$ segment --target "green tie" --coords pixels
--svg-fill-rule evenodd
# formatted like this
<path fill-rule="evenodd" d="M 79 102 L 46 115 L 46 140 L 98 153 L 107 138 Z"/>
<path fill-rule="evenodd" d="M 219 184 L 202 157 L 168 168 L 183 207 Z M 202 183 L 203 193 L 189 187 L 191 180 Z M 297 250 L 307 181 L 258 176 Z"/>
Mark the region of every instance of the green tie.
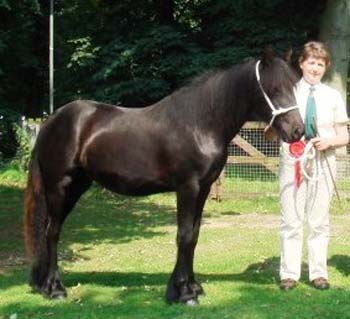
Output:
<path fill-rule="evenodd" d="M 314 97 L 313 92 L 315 89 L 312 85 L 310 88 L 310 92 L 307 101 L 305 119 L 305 140 L 309 140 L 317 135 L 316 126 L 316 105 Z"/>

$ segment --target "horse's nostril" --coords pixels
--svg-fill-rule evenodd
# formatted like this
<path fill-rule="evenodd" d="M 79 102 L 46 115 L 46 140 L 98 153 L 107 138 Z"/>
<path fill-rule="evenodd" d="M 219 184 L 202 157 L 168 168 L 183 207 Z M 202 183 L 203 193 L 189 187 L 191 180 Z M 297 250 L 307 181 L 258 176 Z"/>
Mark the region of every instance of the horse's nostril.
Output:
<path fill-rule="evenodd" d="M 304 130 L 302 128 L 298 127 L 297 127 L 294 129 L 293 136 L 294 134 L 294 138 L 301 138 L 302 134 L 303 136 Z"/>

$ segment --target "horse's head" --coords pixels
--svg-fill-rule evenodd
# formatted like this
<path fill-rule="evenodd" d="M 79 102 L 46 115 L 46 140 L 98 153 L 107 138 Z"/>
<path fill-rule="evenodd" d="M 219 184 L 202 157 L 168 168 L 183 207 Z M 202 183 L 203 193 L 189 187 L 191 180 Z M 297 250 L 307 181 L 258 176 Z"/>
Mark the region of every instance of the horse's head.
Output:
<path fill-rule="evenodd" d="M 285 142 L 292 142 L 300 139 L 304 133 L 304 127 L 302 119 L 298 110 L 294 93 L 294 87 L 298 79 L 297 75 L 283 59 L 274 56 L 272 50 L 266 50 L 262 59 L 255 64 L 255 71 L 256 83 L 258 88 L 259 102 L 255 102 L 257 107 L 256 112 L 271 126 L 275 128 L 277 132 Z"/>

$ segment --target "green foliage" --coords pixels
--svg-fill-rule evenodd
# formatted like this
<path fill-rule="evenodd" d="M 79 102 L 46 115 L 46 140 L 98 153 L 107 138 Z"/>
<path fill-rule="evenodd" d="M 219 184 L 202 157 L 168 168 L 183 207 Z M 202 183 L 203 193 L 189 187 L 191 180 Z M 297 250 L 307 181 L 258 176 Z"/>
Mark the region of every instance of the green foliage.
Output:
<path fill-rule="evenodd" d="M 18 187 L 23 188 L 25 184 L 27 176 L 25 172 L 24 171 L 19 169 L 18 165 L 13 161 L 9 162 L 0 162 L 0 189 L 6 187 Z M 0 193 L 1 200 L 5 201 L 4 196 L 1 196 L 5 194 L 1 194 Z M 14 200 L 13 198 L 10 199 Z M 1 193 L 1 189 L 0 192 Z"/>
<path fill-rule="evenodd" d="M 27 172 L 32 147 L 31 142 L 31 138 L 26 129 L 22 127 L 23 123 L 19 114 L 9 109 L 0 109 L 0 165 L 3 162 L 11 162 L 24 172 Z"/>
<path fill-rule="evenodd" d="M 204 66 L 199 64 L 197 59 L 204 56 L 200 49 L 190 37 L 176 28 L 169 26 L 158 26 L 160 27 L 145 29 L 141 37 L 136 37 L 131 41 L 126 42 L 122 37 L 114 40 L 102 50 L 100 58 L 101 63 L 101 67 L 93 77 L 98 89 L 97 90 L 98 97 L 104 100 L 111 101 L 125 105 L 136 106 L 145 105 L 158 100 L 166 95 L 171 91 L 183 84 L 184 80 L 199 72 L 198 68 L 202 70 Z"/>
<path fill-rule="evenodd" d="M 92 47 L 91 38 L 89 37 L 84 37 L 86 38 L 81 38 L 70 40 L 69 39 L 68 43 L 72 43 L 75 47 L 75 49 L 71 56 L 70 62 L 68 63 L 67 68 L 71 68 L 75 66 L 77 70 L 78 69 L 82 67 L 91 66 L 95 61 L 97 54 L 100 49 L 99 47 Z"/>
<path fill-rule="evenodd" d="M 0 8 L 3 7 L 1 8 L 5 8 L 9 10 L 10 10 L 10 6 L 7 0 L 0 0 Z"/>
<path fill-rule="evenodd" d="M 20 122 L 20 115 L 16 112 L 10 109 L 6 108 L 0 108 L 0 160 L 7 160 L 13 157 L 16 153 L 16 149 L 18 145 L 16 138 L 16 132 L 15 125 Z"/>
<path fill-rule="evenodd" d="M 318 30 L 318 19 L 324 8 L 325 1 L 254 0 L 192 0 L 128 0 L 122 1 L 100 0 L 79 0 L 59 1 L 55 0 L 55 103 L 57 107 L 77 98 L 95 99 L 130 106 L 143 106 L 153 103 L 186 83 L 188 79 L 209 69 L 229 66 L 247 57 L 258 56 L 266 44 L 274 44 L 280 53 L 289 47 L 298 47 L 309 38 L 316 38 Z M 0 57 L 3 62 L 0 67 L 0 98 L 3 104 L 27 116 L 38 117 L 48 106 L 48 30 L 49 2 L 36 0 L 16 1 L 0 0 Z M 19 86 L 22 94 L 17 94 Z"/>
<path fill-rule="evenodd" d="M 16 137 L 16 138 L 18 145 L 16 153 L 16 157 L 14 161 L 18 166 L 21 171 L 26 172 L 28 171 L 29 163 L 31 155 L 32 147 L 31 142 L 31 138 L 26 129 L 19 125 L 15 125 Z"/>
<path fill-rule="evenodd" d="M 43 52 L 40 51 L 45 42 L 41 41 L 43 37 L 42 23 L 44 23 L 40 6 L 38 0 L 26 0 L 24 1 L 2 1 L 0 5 L 0 59 L 2 62 L 0 68 L 0 97 L 2 105 L 5 105 L 13 110 L 21 113 L 26 112 L 31 112 L 34 104 L 38 102 L 42 97 L 41 93 L 45 91 L 43 76 L 47 68 L 44 57 Z M 45 57 L 47 56 L 45 46 Z"/>

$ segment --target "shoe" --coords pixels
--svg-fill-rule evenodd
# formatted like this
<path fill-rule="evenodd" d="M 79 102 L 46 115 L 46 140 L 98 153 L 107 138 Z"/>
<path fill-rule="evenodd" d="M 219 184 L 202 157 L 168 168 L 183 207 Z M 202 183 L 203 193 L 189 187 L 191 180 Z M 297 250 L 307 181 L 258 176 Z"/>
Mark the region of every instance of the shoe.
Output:
<path fill-rule="evenodd" d="M 312 281 L 312 285 L 317 289 L 321 290 L 325 290 L 330 288 L 330 284 L 329 284 L 328 280 L 322 277 L 318 277 L 320 278 L 317 278 Z"/>
<path fill-rule="evenodd" d="M 281 280 L 280 285 L 281 286 L 279 286 L 281 290 L 287 291 L 291 290 L 296 287 L 297 282 L 294 280 L 290 278 L 285 279 Z"/>

